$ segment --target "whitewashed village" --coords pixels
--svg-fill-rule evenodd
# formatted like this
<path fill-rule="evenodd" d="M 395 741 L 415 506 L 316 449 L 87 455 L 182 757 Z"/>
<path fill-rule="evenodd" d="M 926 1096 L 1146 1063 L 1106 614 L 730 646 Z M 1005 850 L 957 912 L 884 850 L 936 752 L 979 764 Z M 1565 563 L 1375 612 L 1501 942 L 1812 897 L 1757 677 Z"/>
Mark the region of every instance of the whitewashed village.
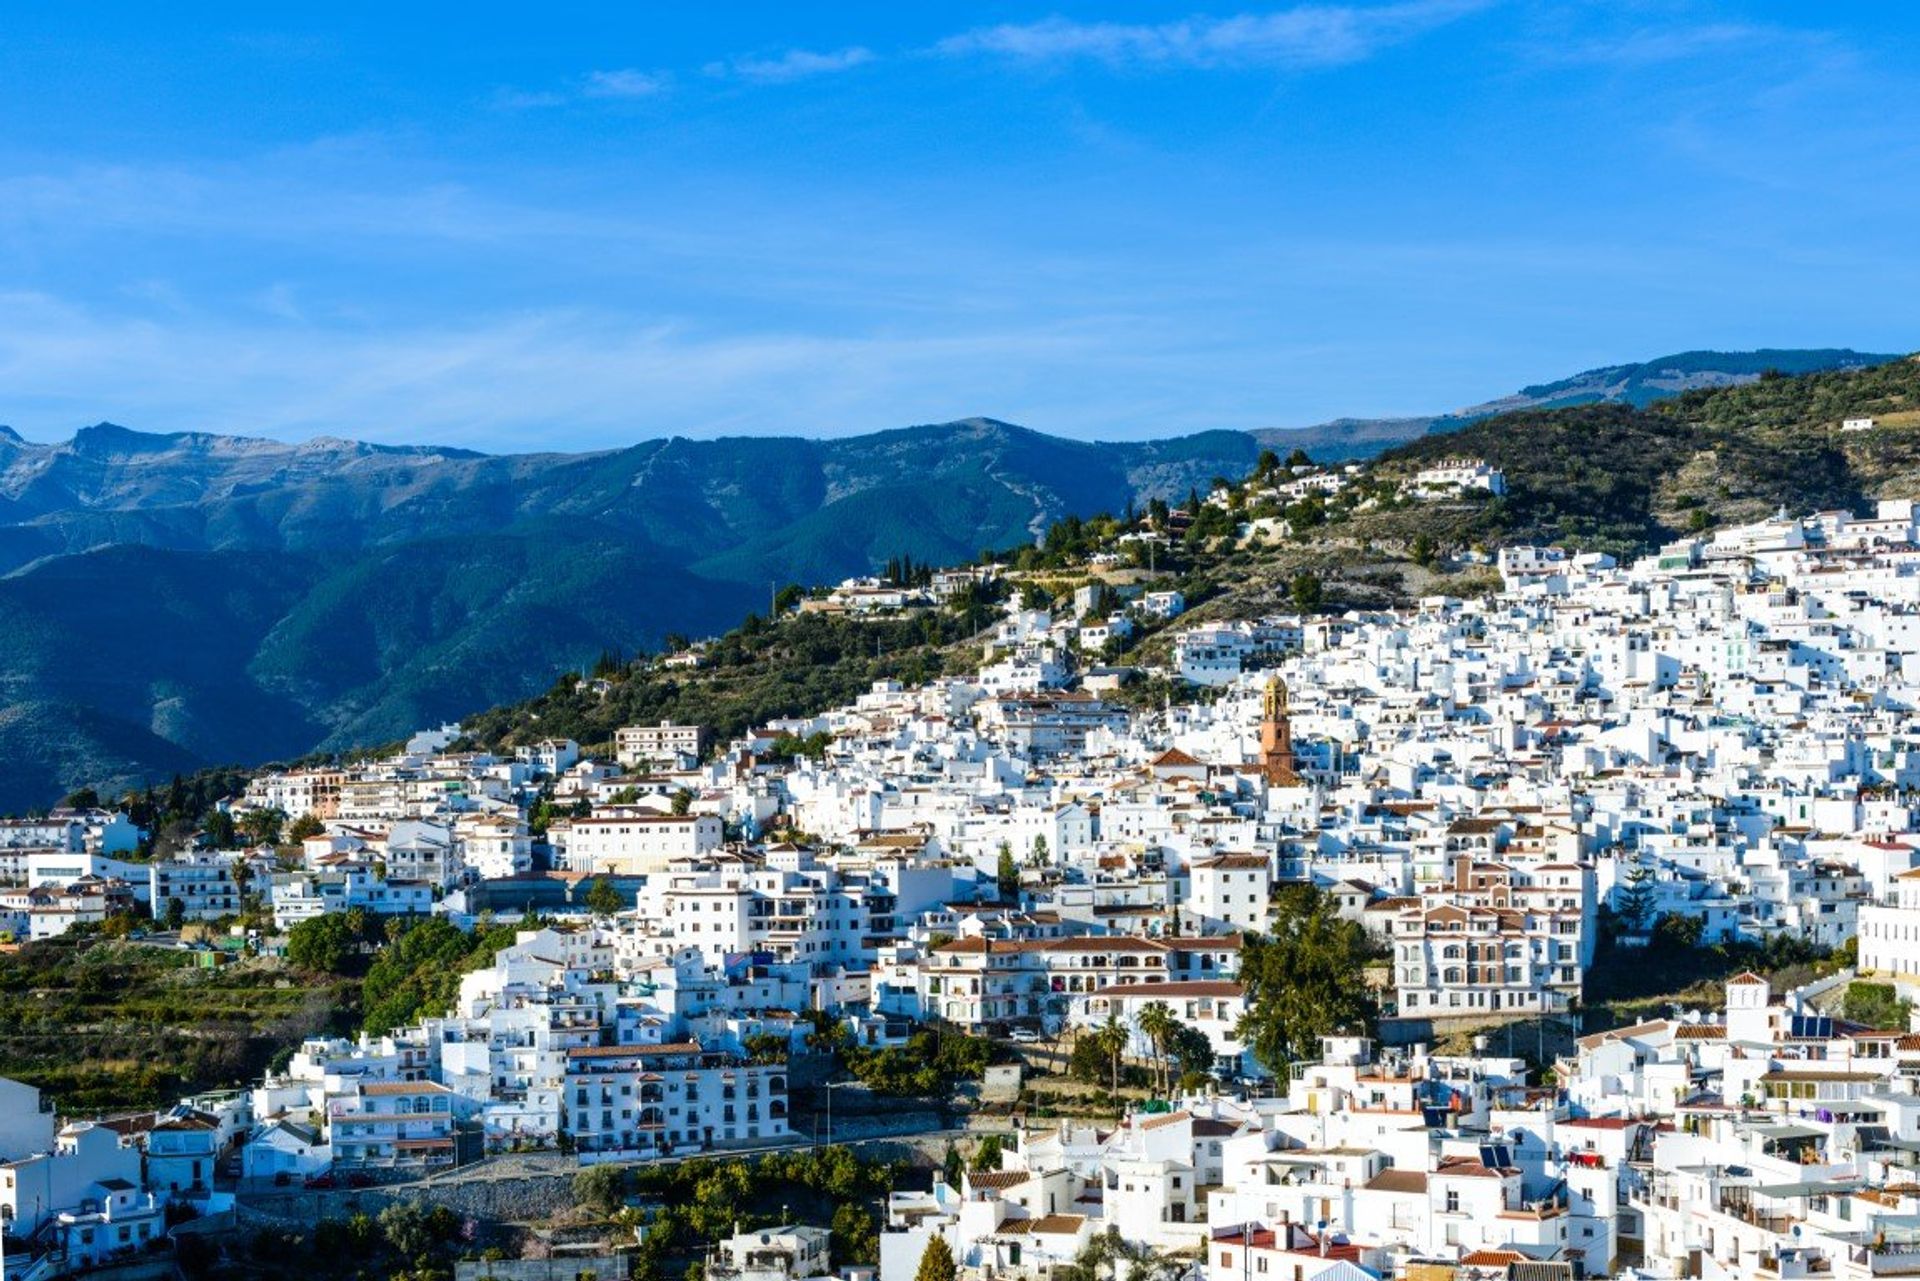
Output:
<path fill-rule="evenodd" d="M 859 1082 L 821 1079 L 827 1126 L 793 1110 L 804 1066 L 822 1044 L 893 1050 L 927 1027 L 992 1044 L 974 1103 L 1090 1057 L 1115 1086 L 1085 1116 L 980 1107 L 936 1138 L 968 1155 L 885 1201 L 876 1263 L 840 1270 L 877 1281 L 913 1281 L 930 1248 L 974 1281 L 1047 1281 L 1098 1247 L 1190 1281 L 1362 1281 L 1363 1278 L 1707 1277 L 1800 1279 L 1920 1276 L 1920 531 L 1910 502 L 1866 512 L 1783 515 L 1666 547 L 1625 564 L 1606 556 L 1513 546 L 1496 554 L 1500 587 L 1475 599 L 1427 598 L 1408 610 L 1188 622 L 1179 592 L 1085 593 L 1070 605 L 1031 606 L 1016 594 L 982 652 L 977 676 L 887 684 L 817 716 L 773 722 L 720 742 L 701 724 L 636 724 L 620 731 L 611 756 L 563 739 L 506 754 L 460 750 L 458 727 L 422 731 L 395 755 L 260 775 L 229 801 L 243 825 L 249 812 L 304 820 L 289 847 L 199 848 L 166 862 L 131 861 L 138 832 L 112 810 L 61 810 L 0 825 L 0 916 L 18 939 L 102 922 L 119 911 L 166 921 L 181 947 L 280 951 L 325 918 L 432 917 L 526 926 L 488 964 L 462 975 L 453 1007 L 379 1036 L 311 1039 L 251 1088 L 183 1100 L 136 1123 L 61 1115 L 30 1086 L 0 1083 L 0 1210 L 7 1281 L 40 1281 L 122 1257 L 167 1233 L 186 1207 L 218 1216 L 253 1198 L 433 1183 L 537 1157 L 585 1170 L 834 1142 L 833 1098 Z M 1831 962 L 1792 988 L 1742 972 L 1711 992 L 1621 1027 L 1591 1018 L 1607 961 L 1666 947 L 1797 948 Z M 1301 911 L 1364 942 L 1366 1019 L 1327 1026 L 1302 1046 L 1288 1024 L 1302 1018 L 1271 974 L 1253 974 L 1266 940 L 1302 929 Z M 720 1244 L 706 1275 L 784 1281 L 834 1274 L 823 1221 L 741 1232 Z M 1130 675 L 1088 657 L 1119 629 L 1167 624 L 1173 637 L 1161 676 L 1184 695 L 1133 707 L 1112 696 Z M 857 579 L 807 604 L 857 613 L 911 606 L 910 592 Z M 190 945 L 193 924 L 229 921 L 248 893 L 267 905 L 267 927 Z M 1449 460 L 1421 485 L 1499 491 L 1499 476 L 1474 460 Z M 1330 493 L 1340 471 L 1318 472 L 1297 487 Z M 1886 1017 L 1848 1017 L 1867 994 Z M 941 592 L 982 571 L 936 575 Z"/>

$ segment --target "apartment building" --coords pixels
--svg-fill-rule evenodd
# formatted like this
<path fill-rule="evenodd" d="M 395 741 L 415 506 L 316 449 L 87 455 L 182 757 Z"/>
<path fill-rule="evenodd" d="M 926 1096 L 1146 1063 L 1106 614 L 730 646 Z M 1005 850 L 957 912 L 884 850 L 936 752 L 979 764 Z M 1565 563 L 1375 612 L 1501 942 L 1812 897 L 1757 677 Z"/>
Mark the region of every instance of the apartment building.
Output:
<path fill-rule="evenodd" d="M 1406 1015 L 1440 1018 L 1563 1012 L 1579 1000 L 1593 946 L 1594 889 L 1591 868 L 1570 864 L 1514 865 L 1484 862 L 1465 854 L 1453 856 L 1449 880 L 1424 890 L 1417 904 L 1397 915 L 1391 927 L 1394 973 L 1400 1011 Z"/>
<path fill-rule="evenodd" d="M 632 809 L 555 823 L 548 837 L 564 854 L 565 867 L 572 872 L 628 876 L 647 875 L 664 871 L 675 861 L 698 858 L 719 849 L 723 838 L 722 819 L 710 814 L 666 815 Z"/>
<path fill-rule="evenodd" d="M 583 1161 L 630 1160 L 702 1151 L 715 1147 L 787 1137 L 787 1074 L 785 1064 L 747 1065 L 730 1056 L 705 1052 L 696 1041 L 646 1046 L 588 1046 L 568 1050 L 562 1090 L 563 1123 Z"/>
<path fill-rule="evenodd" d="M 454 1110 L 456 1095 L 445 1086 L 432 1081 L 354 1080 L 327 1095 L 325 1113 L 327 1135 L 335 1165 L 343 1167 L 445 1167 L 455 1163 Z"/>
<path fill-rule="evenodd" d="M 662 721 L 655 725 L 621 727 L 615 731 L 615 753 L 617 762 L 624 768 L 669 765 L 684 757 L 698 760 L 704 757 L 711 741 L 711 731 L 705 726 Z"/>

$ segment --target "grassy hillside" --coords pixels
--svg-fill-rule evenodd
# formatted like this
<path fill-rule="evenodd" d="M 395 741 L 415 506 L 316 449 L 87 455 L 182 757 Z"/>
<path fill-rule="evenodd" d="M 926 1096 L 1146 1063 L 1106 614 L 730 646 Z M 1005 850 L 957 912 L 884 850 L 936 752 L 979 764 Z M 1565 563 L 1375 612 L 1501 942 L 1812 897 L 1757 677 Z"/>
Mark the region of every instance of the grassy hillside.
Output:
<path fill-rule="evenodd" d="M 1644 410 L 1618 404 L 1505 414 L 1442 437 L 1423 438 L 1381 456 L 1379 474 L 1400 478 L 1441 457 L 1464 454 L 1483 458 L 1505 471 L 1510 492 L 1504 499 L 1462 506 L 1411 504 L 1355 524 L 1382 537 L 1407 538 L 1422 530 L 1452 543 L 1559 542 L 1624 553 L 1643 551 L 1675 537 L 1764 517 L 1783 505 L 1792 511 L 1861 506 L 1878 497 L 1920 497 L 1920 421 L 1897 417 L 1920 406 L 1920 363 L 1907 359 L 1867 369 L 1767 379 L 1740 387 L 1691 392 Z M 1871 433 L 1842 433 L 1842 418 L 1894 414 L 1893 424 Z"/>
<path fill-rule="evenodd" d="M 0 956 L 0 1075 L 22 1080 L 48 1091 L 64 1114 L 83 1115 L 157 1106 L 191 1090 L 242 1085 L 255 1080 L 275 1054 L 316 1033 L 349 1031 L 357 1020 L 357 989 L 353 983 L 300 974 L 269 958 L 240 962 L 217 969 L 200 968 L 197 954 L 127 942 L 63 939 L 30 944 Z"/>
<path fill-rule="evenodd" d="M 1528 386 L 1511 395 L 1450 412 L 1424 416 L 1375 419 L 1345 418 L 1303 429 L 1255 432 L 1261 443 L 1284 452 L 1303 447 L 1323 462 L 1372 457 L 1417 437 L 1452 433 L 1499 414 L 1601 403 L 1624 404 L 1642 408 L 1695 389 L 1735 386 L 1769 374 L 1795 375 L 1828 370 L 1858 369 L 1901 359 L 1897 355 L 1830 349 L 1764 349 L 1742 352 L 1699 350 L 1676 353 L 1647 361 L 1590 369 L 1569 377 Z"/>
<path fill-rule="evenodd" d="M 963 667 L 978 652 L 963 645 L 975 632 L 972 623 L 950 610 L 915 618 L 863 621 L 817 615 L 797 615 L 772 625 L 755 619 L 727 634 L 707 650 L 707 665 L 698 670 L 662 669 L 643 663 L 611 673 L 614 686 L 605 696 L 593 692 L 569 672 L 538 697 L 466 717 L 461 724 L 474 741 L 498 748 L 561 735 L 608 752 L 618 727 L 667 720 L 704 724 L 729 737 L 778 717 L 808 715 L 852 700 L 878 680 L 895 679 L 917 683 Z"/>

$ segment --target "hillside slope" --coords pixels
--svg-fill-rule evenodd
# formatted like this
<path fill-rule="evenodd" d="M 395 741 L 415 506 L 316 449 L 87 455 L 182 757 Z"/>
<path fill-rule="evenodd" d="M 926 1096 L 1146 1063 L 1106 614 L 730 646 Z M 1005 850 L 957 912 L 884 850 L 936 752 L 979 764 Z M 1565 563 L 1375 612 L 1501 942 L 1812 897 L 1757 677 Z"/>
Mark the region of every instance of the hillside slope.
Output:
<path fill-rule="evenodd" d="M 1372 419 L 1344 418 L 1300 429 L 1270 429 L 1254 433 L 1264 444 L 1283 450 L 1303 448 L 1321 461 L 1366 458 L 1423 436 L 1451 433 L 1498 414 L 1597 403 L 1616 403 L 1642 407 L 1695 390 L 1746 385 L 1769 373 L 1797 375 L 1815 372 L 1864 368 L 1899 359 L 1896 355 L 1858 352 L 1850 349 L 1761 349 L 1747 352 L 1689 351 L 1628 364 L 1595 368 L 1559 380 L 1533 385 L 1494 400 L 1435 415 Z"/>
<path fill-rule="evenodd" d="M 837 581 L 904 553 L 924 563 L 971 559 L 981 548 L 1023 542 L 1059 516 L 1183 493 L 1216 474 L 1244 472 L 1259 447 L 1243 433 L 1212 433 L 1181 441 L 1104 444 L 1062 440 L 980 418 L 831 441 L 770 438 L 653 441 L 598 454 L 491 457 L 458 450 L 385 448 L 326 438 L 297 445 L 196 434 L 153 435 L 101 424 L 57 446 L 0 438 L 0 742 L 29 753 L 31 764 L 0 778 L 0 811 L 44 804 L 82 782 L 115 788 L 211 763 L 253 762 L 378 741 L 539 689 L 556 669 L 588 663 L 604 650 L 656 647 L 666 634 L 721 631 L 767 597 L 770 583 Z"/>
<path fill-rule="evenodd" d="M 1376 534 L 1407 533 L 1421 525 L 1456 542 L 1563 541 L 1623 553 L 1638 553 L 1685 533 L 1763 518 L 1783 506 L 1792 511 L 1859 507 L 1877 498 L 1920 498 L 1920 362 L 1909 358 L 1865 369 L 1761 380 L 1739 386 L 1691 392 L 1643 410 L 1622 404 L 1596 404 L 1502 415 L 1442 436 L 1424 438 L 1383 454 L 1377 465 L 1382 476 L 1401 476 L 1443 455 L 1464 454 L 1483 457 L 1506 472 L 1507 497 L 1472 507 L 1463 521 L 1420 505 L 1380 515 L 1371 522 Z M 1843 432 L 1843 418 L 1872 415 L 1882 424 L 1873 432 Z"/>
<path fill-rule="evenodd" d="M 1195 608 L 1171 627 L 1151 627 L 1122 662 L 1164 660 L 1172 632 L 1193 622 L 1296 610 L 1295 584 L 1309 577 L 1329 610 L 1391 606 L 1434 592 L 1474 594 L 1497 584 L 1490 569 L 1449 557 L 1448 552 L 1515 541 L 1561 542 L 1636 556 L 1680 535 L 1767 516 L 1781 505 L 1795 511 L 1865 504 L 1878 497 L 1920 498 L 1920 358 L 1858 370 L 1776 379 L 1686 394 L 1648 410 L 1616 402 L 1513 412 L 1388 451 L 1352 491 L 1374 505 L 1326 503 L 1316 524 L 1280 541 L 1191 533 L 1161 553 L 1158 583 L 1181 588 Z M 565 679 L 536 698 L 463 718 L 475 741 L 500 749 L 558 732 L 590 745 L 608 745 L 617 726 L 663 718 L 696 719 L 729 736 L 773 716 L 810 714 L 849 700 L 882 676 L 914 680 L 944 671 L 968 670 L 980 651 L 954 609 L 922 617 L 860 623 L 808 615 L 736 629 L 710 650 L 710 665 L 693 673 L 640 665 L 617 671 L 605 695 Z M 1508 496 L 1429 501 L 1380 498 L 1424 465 L 1454 453 L 1483 456 L 1507 471 Z M 1016 558 L 1017 587 L 1043 590 L 1057 599 L 1097 576 L 1083 555 L 1113 544 L 1050 538 Z M 1873 433 L 1841 432 L 1841 419 L 1867 413 L 1882 423 Z M 1151 684 L 1136 696 L 1155 703 L 1174 691 Z"/>
<path fill-rule="evenodd" d="M 0 811 L 47 803 L 75 784 L 120 787 L 211 763 L 249 763 L 387 740 L 420 726 L 525 697 L 604 652 L 656 648 L 668 633 L 711 634 L 763 604 L 775 584 L 831 582 L 903 554 L 924 565 L 971 560 L 982 548 L 1024 545 L 1062 516 L 1113 512 L 1248 473 L 1262 445 L 1254 435 L 1219 431 L 1155 442 L 1066 441 L 986 418 L 823 441 L 771 437 L 649 441 L 609 452 L 492 457 L 455 449 L 382 447 L 329 438 L 294 444 L 187 433 L 158 436 L 101 424 L 59 445 L 36 445 L 0 430 L 0 745 L 19 765 L 0 780 Z M 1403 506 L 1347 514 L 1281 553 L 1221 565 L 1229 581 L 1268 588 L 1249 607 L 1272 601 L 1275 576 L 1307 564 L 1343 583 L 1334 599 L 1374 603 L 1406 587 L 1395 568 L 1371 569 L 1372 548 L 1406 547 L 1420 533 L 1449 546 L 1514 538 L 1566 538 L 1621 550 L 1776 503 L 1832 505 L 1899 488 L 1916 474 L 1901 428 L 1839 441 L 1836 414 L 1880 384 L 1899 405 L 1907 364 L 1801 380 L 1758 380 L 1755 368 L 1871 360 L 1839 352 L 1691 353 L 1525 389 L 1533 400 L 1601 398 L 1595 405 L 1487 418 L 1388 452 L 1378 464 L 1387 477 L 1439 452 L 1481 452 L 1507 468 L 1514 492 L 1500 504 Z M 743 716 L 797 705 L 776 683 L 733 691 Z M 1744 383 L 1637 408 L 1632 402 L 1699 381 Z"/>

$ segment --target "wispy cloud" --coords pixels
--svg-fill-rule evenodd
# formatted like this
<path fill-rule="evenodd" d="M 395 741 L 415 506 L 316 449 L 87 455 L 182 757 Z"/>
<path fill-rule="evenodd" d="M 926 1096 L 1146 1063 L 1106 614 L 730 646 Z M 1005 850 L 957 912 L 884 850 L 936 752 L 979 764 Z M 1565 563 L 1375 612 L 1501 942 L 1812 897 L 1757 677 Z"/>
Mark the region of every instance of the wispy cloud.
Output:
<path fill-rule="evenodd" d="M 1386 5 L 1305 5 L 1277 12 L 1219 17 L 1201 16 L 1158 24 L 1084 23 L 1056 17 L 1030 24 L 1004 24 L 976 29 L 942 40 L 935 49 L 949 55 L 990 55 L 1034 62 L 1090 59 L 1118 66 L 1167 67 L 1266 66 L 1305 68 L 1343 65 L 1363 60 L 1383 48 L 1408 40 L 1487 6 L 1490 0 L 1408 0 Z"/>
<path fill-rule="evenodd" d="M 1580 63 L 1629 67 L 1648 66 L 1702 56 L 1729 49 L 1777 42 L 1788 34 L 1774 29 L 1741 23 L 1716 23 L 1681 27 L 1646 27 L 1617 34 L 1545 46 L 1535 46 L 1536 59 L 1552 63 Z M 1797 42 L 1806 38 L 1796 33 L 1790 37 Z"/>
<path fill-rule="evenodd" d="M 779 83 L 846 71 L 875 61 L 875 54 L 864 46 L 854 46 L 835 51 L 821 52 L 795 48 L 773 57 L 745 56 L 709 65 L 707 71 L 716 74 L 730 74 L 747 80 L 765 83 Z"/>
<path fill-rule="evenodd" d="M 788 431 L 827 434 L 971 412 L 1012 413 L 1045 383 L 1088 361 L 1103 362 L 1122 335 L 1115 327 L 1032 322 L 912 335 L 829 335 L 779 331 L 712 333 L 682 318 L 645 319 L 575 308 L 497 313 L 444 324 L 364 327 L 199 318 L 195 324 L 108 314 L 43 293 L 0 293 L 0 377 L 7 389 L 5 418 L 38 439 L 58 439 L 78 425 L 105 418 L 155 430 L 209 430 L 295 439 L 320 434 L 379 440 L 433 440 L 499 450 L 619 445 L 662 434 Z M 1045 378 L 1008 378 L 1003 372 L 1023 362 L 1045 368 Z M 1149 354 L 1129 347 L 1129 362 Z"/>
<path fill-rule="evenodd" d="M 595 98 L 642 98 L 656 96 L 670 88 L 671 78 L 664 73 L 650 72 L 629 68 L 591 71 L 586 77 L 582 89 L 584 96 Z"/>
<path fill-rule="evenodd" d="M 583 100 L 615 101 L 648 99 L 665 94 L 673 87 L 673 77 L 669 72 L 621 68 L 591 71 L 560 88 L 529 89 L 507 86 L 496 89 L 491 98 L 492 106 L 501 111 L 527 111 L 561 107 Z"/>

